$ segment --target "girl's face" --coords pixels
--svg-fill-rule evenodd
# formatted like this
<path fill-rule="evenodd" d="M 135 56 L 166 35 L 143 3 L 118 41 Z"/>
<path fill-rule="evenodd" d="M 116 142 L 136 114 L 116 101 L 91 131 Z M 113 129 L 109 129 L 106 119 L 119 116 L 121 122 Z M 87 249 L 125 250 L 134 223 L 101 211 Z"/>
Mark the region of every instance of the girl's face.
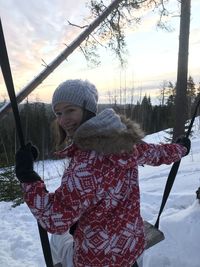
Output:
<path fill-rule="evenodd" d="M 83 112 L 82 108 L 71 104 L 65 103 L 59 103 L 55 105 L 55 108 L 54 108 L 58 123 L 63 129 L 66 133 L 68 137 L 73 137 L 74 133 L 79 126 L 80 126 L 83 116 Z"/>

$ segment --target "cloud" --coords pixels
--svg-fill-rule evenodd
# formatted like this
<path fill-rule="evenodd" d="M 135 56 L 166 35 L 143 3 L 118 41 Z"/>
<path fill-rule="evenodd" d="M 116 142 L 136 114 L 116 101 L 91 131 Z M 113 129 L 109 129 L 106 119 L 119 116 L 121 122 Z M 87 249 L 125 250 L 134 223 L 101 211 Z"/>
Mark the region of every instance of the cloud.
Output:
<path fill-rule="evenodd" d="M 84 1 L 80 0 L 73 1 L 59 0 L 44 0 L 39 2 L 32 0 L 27 1 L 25 0 L 7 0 L 9 1 L 0 0 L 0 10 L 7 47 L 14 79 L 18 87 L 22 86 L 25 81 L 31 80 L 34 75 L 38 74 L 38 70 L 42 70 L 42 59 L 48 64 L 61 52 L 66 48 L 64 44 L 68 44 L 76 38 L 80 31 L 76 28 L 69 27 L 67 20 L 77 24 L 83 23 L 83 18 L 88 12 L 85 6 Z"/>
<path fill-rule="evenodd" d="M 18 91 L 35 77 L 44 68 L 42 59 L 48 64 L 58 56 L 79 34 L 81 30 L 68 25 L 68 20 L 75 24 L 84 25 L 89 23 L 85 19 L 88 15 L 88 10 L 85 6 L 86 1 L 80 0 L 44 0 L 40 1 L 30 0 L 0 0 L 0 10 L 14 81 Z M 156 31 L 156 16 L 150 12 L 145 12 L 143 22 L 131 31 L 127 31 L 127 38 L 129 54 L 128 56 L 130 73 L 134 73 L 135 84 L 141 83 L 143 87 L 153 88 L 153 84 L 157 86 L 159 80 L 176 78 L 178 47 L 179 23 L 179 18 L 172 18 L 173 24 L 177 24 L 174 32 L 170 33 L 163 32 L 162 30 Z M 47 78 L 53 86 L 49 87 L 51 89 L 63 79 L 77 77 L 90 80 L 104 91 L 119 85 L 119 66 L 115 67 L 116 62 L 110 52 L 100 49 L 100 54 L 103 66 L 92 71 L 88 70 L 87 65 L 83 56 L 76 52 L 69 56 L 68 62 L 64 61 L 61 67 Z M 192 15 L 190 37 L 190 71 L 193 77 L 192 66 L 195 66 L 195 76 L 199 71 L 199 62 L 197 57 L 200 41 L 200 30 L 198 10 L 199 10 L 199 0 L 192 1 Z M 2 89 L 3 80 L 0 74 L 0 85 Z M 156 80 L 146 84 L 145 80 Z M 177 9 L 177 1 L 173 1 L 176 5 L 173 10 Z M 44 88 L 47 92 L 48 85 Z M 45 81 L 44 85 L 50 83 Z"/>
<path fill-rule="evenodd" d="M 80 15 L 81 11 L 84 14 L 83 4 L 81 0 L 72 1 L 58 0 L 59 1 L 51 0 L 44 0 L 40 2 L 32 0 L 27 1 L 25 0 L 17 0 L 19 1 L 10 0 L 6 1 L 0 0 L 0 9 L 2 16 L 2 20 L 11 48 L 15 49 L 26 48 L 30 45 L 37 42 L 47 42 L 56 44 L 66 34 L 67 26 L 67 20 L 71 20 L 74 19 L 74 23 L 79 24 L 81 19 Z M 79 5 L 81 9 L 80 12 Z"/>

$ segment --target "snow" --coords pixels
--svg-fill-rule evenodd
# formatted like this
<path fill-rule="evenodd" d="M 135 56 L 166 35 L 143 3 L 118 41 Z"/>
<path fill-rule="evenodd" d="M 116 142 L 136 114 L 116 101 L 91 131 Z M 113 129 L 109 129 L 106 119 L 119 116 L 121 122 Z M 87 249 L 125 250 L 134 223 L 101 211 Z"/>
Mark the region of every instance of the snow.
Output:
<path fill-rule="evenodd" d="M 165 240 L 145 251 L 144 260 L 144 267 L 200 267 L 200 256 L 199 252 L 200 236 L 200 202 L 196 198 L 196 191 L 200 185 L 200 117 L 196 118 L 191 139 L 192 143 L 190 154 L 182 159 L 176 179 L 168 200 L 160 220 L 160 229 L 165 233 Z M 37 224 L 25 203 L 15 208 L 11 208 L 12 202 L 0 202 L 0 267 L 45 267 L 40 241 Z M 144 219 L 154 224 L 156 220 L 160 206 L 164 188 L 171 166 L 163 165 L 159 167 L 144 166 L 139 168 L 141 203 L 141 211 Z M 68 162 L 60 161 L 46 161 L 43 163 L 40 162 L 35 165 L 37 171 L 44 177 L 49 191 L 53 191 L 59 186 L 60 180 L 64 166 Z M 162 131 L 145 137 L 145 141 L 156 143 L 165 142 L 166 132 Z"/>

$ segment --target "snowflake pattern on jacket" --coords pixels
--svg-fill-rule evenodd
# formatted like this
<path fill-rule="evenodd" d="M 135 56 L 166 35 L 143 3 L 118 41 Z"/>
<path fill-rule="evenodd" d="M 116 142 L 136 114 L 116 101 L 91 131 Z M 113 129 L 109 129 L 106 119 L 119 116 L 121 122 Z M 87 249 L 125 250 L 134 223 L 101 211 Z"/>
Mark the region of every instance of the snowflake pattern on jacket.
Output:
<path fill-rule="evenodd" d="M 95 141 L 91 149 L 88 148 L 88 142 L 84 143 L 82 138 L 87 128 L 87 121 L 82 129 L 81 126 L 78 134 L 81 138 L 75 137 L 76 143 L 60 152 L 60 156 L 70 158 L 69 166 L 65 169 L 60 186 L 54 193 L 48 193 L 44 184 L 41 180 L 34 183 L 23 183 L 24 194 L 25 200 L 33 214 L 39 222 L 48 232 L 52 233 L 61 234 L 67 231 L 77 220 L 78 224 L 74 236 L 74 267 L 130 267 L 144 251 L 145 245 L 144 230 L 143 221 L 140 214 L 140 198 L 138 180 L 138 165 L 146 164 L 156 166 L 163 164 L 170 164 L 178 160 L 186 154 L 186 148 L 177 144 L 149 144 L 136 141 L 135 135 L 131 134 L 133 143 L 129 144 L 129 151 L 123 151 L 123 144 L 106 142 L 104 138 L 96 137 L 90 136 L 90 147 L 93 139 L 99 141 L 95 149 Z M 136 126 L 132 125 L 132 130 L 137 133 L 138 139 L 141 133 L 135 130 Z M 123 142 L 127 143 L 129 139 L 126 134 Z M 118 116 L 109 110 L 109 116 Z M 129 128 L 129 122 L 125 122 L 127 129 Z M 100 150 L 105 147 L 106 153 Z M 99 119 L 101 113 L 94 119 Z M 108 138 L 114 138 L 111 133 Z M 103 139 L 103 145 L 99 145 Z M 121 149 L 117 151 L 115 146 Z M 114 153 L 110 152 L 114 149 Z"/>

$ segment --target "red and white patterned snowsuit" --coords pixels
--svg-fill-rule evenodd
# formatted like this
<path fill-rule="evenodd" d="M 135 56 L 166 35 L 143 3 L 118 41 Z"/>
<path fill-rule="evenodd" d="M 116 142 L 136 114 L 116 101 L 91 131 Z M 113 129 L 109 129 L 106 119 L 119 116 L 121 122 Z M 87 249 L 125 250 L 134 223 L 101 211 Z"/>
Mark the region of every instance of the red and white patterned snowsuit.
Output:
<path fill-rule="evenodd" d="M 61 185 L 54 193 L 48 193 L 44 183 L 40 181 L 22 184 L 25 194 L 25 200 L 31 211 L 40 223 L 48 232 L 52 233 L 61 234 L 67 231 L 74 223 L 78 221 L 78 225 L 75 232 L 74 239 L 74 267 L 130 267 L 144 251 L 145 243 L 143 221 L 140 215 L 140 198 L 138 182 L 138 165 L 146 164 L 156 166 L 163 164 L 169 164 L 179 160 L 182 156 L 186 154 L 186 148 L 177 144 L 164 144 L 158 145 L 152 144 L 140 143 L 133 146 L 132 153 L 110 154 L 106 155 L 90 150 L 83 151 L 74 144 L 63 151 L 61 155 L 70 158 L 69 166 L 65 170 L 62 178 Z"/>

